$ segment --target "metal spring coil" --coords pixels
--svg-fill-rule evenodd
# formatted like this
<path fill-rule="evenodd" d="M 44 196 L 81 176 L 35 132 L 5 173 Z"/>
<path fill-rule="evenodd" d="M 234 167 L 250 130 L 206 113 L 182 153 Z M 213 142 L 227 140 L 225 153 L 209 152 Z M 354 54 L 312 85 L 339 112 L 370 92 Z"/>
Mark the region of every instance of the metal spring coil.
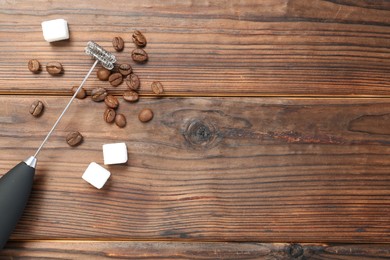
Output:
<path fill-rule="evenodd" d="M 101 63 L 106 69 L 110 70 L 114 68 L 114 64 L 116 61 L 116 57 L 112 54 L 104 49 L 96 43 L 92 41 L 89 41 L 84 51 L 88 54 L 92 56 L 96 59 L 101 62 Z"/>

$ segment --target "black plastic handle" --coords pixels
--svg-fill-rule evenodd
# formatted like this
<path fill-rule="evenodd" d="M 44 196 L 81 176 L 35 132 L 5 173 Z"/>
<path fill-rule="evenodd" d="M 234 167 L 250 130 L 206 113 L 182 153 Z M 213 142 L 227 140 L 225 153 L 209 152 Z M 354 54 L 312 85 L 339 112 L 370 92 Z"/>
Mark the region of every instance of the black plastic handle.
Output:
<path fill-rule="evenodd" d="M 32 189 L 33 181 L 35 173 L 35 169 L 29 166 L 25 162 L 21 162 L 0 178 L 0 250 L 4 247 L 16 225 L 22 215 Z"/>

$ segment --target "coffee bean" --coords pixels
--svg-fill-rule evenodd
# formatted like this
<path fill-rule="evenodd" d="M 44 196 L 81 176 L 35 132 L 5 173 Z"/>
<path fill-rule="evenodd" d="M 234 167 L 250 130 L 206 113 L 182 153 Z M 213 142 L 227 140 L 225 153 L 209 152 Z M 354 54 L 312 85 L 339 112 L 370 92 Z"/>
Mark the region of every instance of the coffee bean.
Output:
<path fill-rule="evenodd" d="M 42 102 L 38 100 L 34 101 L 31 105 L 29 110 L 30 114 L 31 114 L 35 117 L 39 117 L 42 113 L 44 108 L 44 106 Z"/>
<path fill-rule="evenodd" d="M 91 99 L 96 102 L 99 102 L 104 100 L 107 95 L 107 92 L 105 88 L 99 87 L 94 89 L 91 92 Z"/>
<path fill-rule="evenodd" d="M 105 68 L 101 68 L 97 70 L 97 75 L 98 79 L 102 81 L 106 81 L 108 80 L 110 75 L 111 75 L 111 71 Z"/>
<path fill-rule="evenodd" d="M 113 46 L 116 51 L 122 51 L 124 48 L 124 40 L 120 37 L 118 36 L 113 38 L 112 43 Z"/>
<path fill-rule="evenodd" d="M 132 55 L 131 55 L 133 60 L 138 63 L 143 63 L 147 61 L 148 60 L 148 56 L 146 52 L 142 49 L 138 48 L 132 51 Z"/>
<path fill-rule="evenodd" d="M 122 128 L 126 126 L 126 117 L 122 114 L 117 114 L 115 118 L 115 122 L 118 127 Z"/>
<path fill-rule="evenodd" d="M 146 122 L 150 121 L 153 117 L 153 111 L 150 109 L 144 109 L 139 113 L 138 117 L 141 122 Z"/>
<path fill-rule="evenodd" d="M 134 91 L 130 90 L 131 91 L 125 91 L 123 95 L 124 100 L 131 102 L 135 102 L 138 101 L 139 97 L 138 93 Z"/>
<path fill-rule="evenodd" d="M 109 81 L 112 86 L 115 87 L 119 86 L 123 81 L 123 78 L 121 73 L 114 73 L 109 76 Z"/>
<path fill-rule="evenodd" d="M 84 88 L 82 87 L 76 96 L 76 98 L 80 99 L 84 99 L 86 96 L 86 92 Z M 74 94 L 77 90 L 79 86 L 73 86 L 71 90 L 72 90 L 73 96 Z"/>
<path fill-rule="evenodd" d="M 47 62 L 46 68 L 47 72 L 52 75 L 57 75 L 62 73 L 63 69 L 63 67 L 61 63 L 57 62 L 49 62 L 48 64 Z"/>
<path fill-rule="evenodd" d="M 38 73 L 41 69 L 39 61 L 35 59 L 33 59 L 29 61 L 28 64 L 28 68 L 31 72 L 36 73 Z"/>
<path fill-rule="evenodd" d="M 128 75 L 132 72 L 132 68 L 130 64 L 124 63 L 125 64 L 120 64 L 118 68 L 119 73 L 123 75 L 123 76 L 127 76 Z"/>
<path fill-rule="evenodd" d="M 104 100 L 104 101 L 107 106 L 107 107 L 115 109 L 119 106 L 119 102 L 117 98 L 115 96 L 111 95 L 107 95 Z"/>
<path fill-rule="evenodd" d="M 127 76 L 125 81 L 127 85 L 130 89 L 135 91 L 139 89 L 140 85 L 140 81 L 138 76 L 135 74 L 133 73 L 128 76 Z"/>
<path fill-rule="evenodd" d="M 132 36 L 133 42 L 139 47 L 145 47 L 147 43 L 145 36 L 139 31 L 137 30 L 135 30 Z"/>
<path fill-rule="evenodd" d="M 114 66 L 111 70 L 111 74 L 116 73 L 120 72 L 119 71 L 119 64 L 118 63 L 114 63 Z"/>
<path fill-rule="evenodd" d="M 83 136 L 77 131 L 73 131 L 73 132 L 68 133 L 66 137 L 66 142 L 71 146 L 76 146 L 80 144 L 83 140 Z"/>
<path fill-rule="evenodd" d="M 116 114 L 115 110 L 110 108 L 107 108 L 104 113 L 104 116 L 103 117 L 105 122 L 110 123 L 111 123 L 115 120 Z"/>
<path fill-rule="evenodd" d="M 163 93 L 164 91 L 164 89 L 162 83 L 158 81 L 154 81 L 153 83 L 152 81 L 151 87 L 152 91 L 156 94 L 159 95 Z"/>

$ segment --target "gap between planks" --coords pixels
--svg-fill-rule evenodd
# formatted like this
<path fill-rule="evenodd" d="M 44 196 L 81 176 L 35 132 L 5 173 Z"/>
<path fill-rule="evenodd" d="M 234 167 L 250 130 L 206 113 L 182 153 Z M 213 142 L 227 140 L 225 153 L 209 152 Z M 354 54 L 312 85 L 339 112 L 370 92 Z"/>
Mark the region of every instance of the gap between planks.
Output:
<path fill-rule="evenodd" d="M 273 241 L 269 242 L 261 241 L 255 241 L 249 240 L 245 241 L 227 240 L 217 240 L 203 239 L 201 240 L 185 238 L 187 239 L 176 238 L 168 239 L 164 238 L 158 239 L 154 238 L 152 239 L 148 238 L 142 239 L 135 239 L 113 238 L 101 238 L 95 237 L 92 239 L 88 238 L 88 239 L 77 238 L 73 239 L 72 238 L 48 239 L 10 239 L 7 243 L 28 243 L 32 242 L 39 243 L 71 243 L 75 242 L 80 243 L 133 243 L 138 243 L 136 242 L 145 243 L 200 243 L 207 243 L 211 244 L 224 243 L 229 243 L 246 244 L 250 243 L 267 244 L 293 244 L 285 241 Z M 326 243 L 319 241 L 313 241 L 309 242 L 294 242 L 294 244 L 298 243 L 307 246 L 323 246 L 346 245 L 364 245 L 368 244 L 377 245 L 390 246 L 390 244 L 385 242 L 354 243 Z"/>
<path fill-rule="evenodd" d="M 256 94 L 246 93 L 242 94 L 230 93 L 204 93 L 200 94 L 180 93 L 171 93 L 159 95 L 147 93 L 140 93 L 139 96 L 146 98 L 186 98 L 209 97 L 222 97 L 220 98 L 229 97 L 242 97 L 265 98 L 287 98 L 296 99 L 296 98 L 303 99 L 316 99 L 314 98 L 328 99 L 386 99 L 390 98 L 390 95 L 320 95 L 313 95 L 291 94 L 287 95 L 279 94 Z M 68 92 L 36 92 L 20 91 L 16 92 L 4 91 L 0 91 L 0 96 L 50 96 L 67 97 L 71 97 L 71 94 Z M 122 96 L 121 92 L 113 91 L 109 93 L 116 96 Z M 90 96 L 89 92 L 86 96 Z"/>

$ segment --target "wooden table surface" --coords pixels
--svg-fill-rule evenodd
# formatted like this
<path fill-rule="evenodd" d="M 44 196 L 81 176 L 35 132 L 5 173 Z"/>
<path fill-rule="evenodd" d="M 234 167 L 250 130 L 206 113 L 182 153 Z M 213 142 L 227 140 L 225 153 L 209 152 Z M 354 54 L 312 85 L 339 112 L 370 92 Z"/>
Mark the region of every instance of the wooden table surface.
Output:
<path fill-rule="evenodd" d="M 130 63 L 141 80 L 140 100 L 136 103 L 125 102 L 121 97 L 125 84 L 115 88 L 93 76 L 85 84 L 88 94 L 93 88 L 104 87 L 121 99 L 119 111 L 127 117 L 128 125 L 122 129 L 104 122 L 102 116 L 105 106 L 88 98 L 75 101 L 40 154 L 33 191 L 25 213 L 4 250 L 0 252 L 0 259 L 289 259 L 390 259 L 390 1 L 344 0 L 318 0 L 168 1 L 146 0 L 140 1 L 0 0 L 0 173 L 4 173 L 20 161 L 33 154 L 70 98 L 72 86 L 79 84 L 94 61 L 84 53 L 85 44 L 91 39 L 116 55 L 119 63 Z M 128 164 L 107 166 L 113 175 L 101 191 L 80 179 L 89 162 L 103 164 L 102 143 L 126 142 L 128 149 Z M 67 19 L 71 39 L 50 44 L 44 41 L 40 22 L 58 18 Z M 134 47 L 130 37 L 135 29 L 142 31 L 148 40 L 146 48 L 150 58 L 146 64 L 135 64 L 129 55 Z M 27 70 L 27 61 L 36 58 L 44 65 L 51 61 L 60 61 L 64 67 L 64 74 L 54 78 L 44 70 L 36 75 Z M 72 149 L 65 142 L 66 133 L 78 129 L 84 136 L 84 143 Z M 28 112 L 30 104 L 39 98 L 46 105 L 42 117 L 34 118 Z M 144 124 L 138 121 L 138 112 L 144 108 L 151 108 L 155 115 L 151 122 Z M 111 41 L 116 35 L 125 39 L 125 51 L 114 52 Z M 155 96 L 149 86 L 156 79 L 165 86 L 165 95 Z"/>

